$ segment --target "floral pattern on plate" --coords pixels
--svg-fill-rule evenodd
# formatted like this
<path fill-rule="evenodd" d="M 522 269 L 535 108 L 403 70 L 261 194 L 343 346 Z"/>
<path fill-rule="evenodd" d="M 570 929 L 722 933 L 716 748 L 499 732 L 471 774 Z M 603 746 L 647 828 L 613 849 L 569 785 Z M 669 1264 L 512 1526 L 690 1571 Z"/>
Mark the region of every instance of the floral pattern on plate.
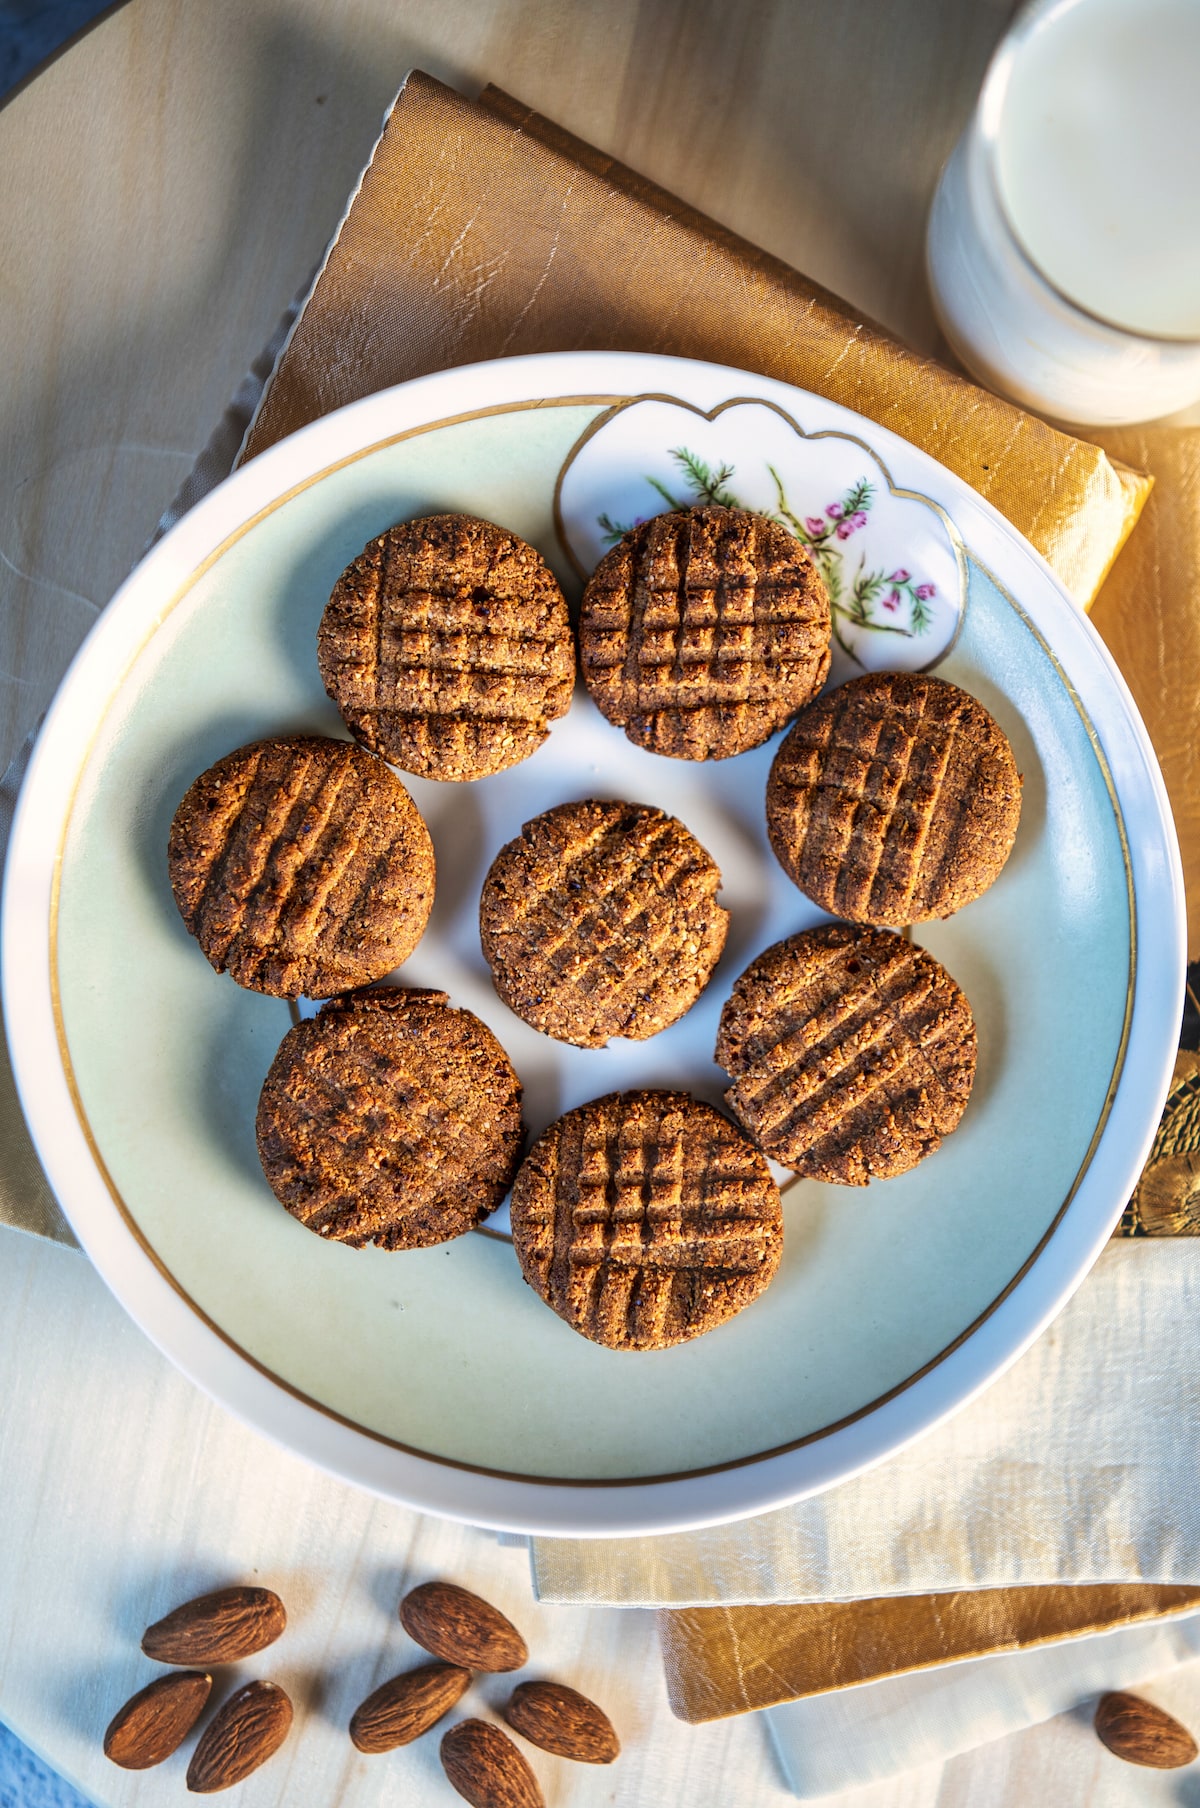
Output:
<path fill-rule="evenodd" d="M 833 613 L 833 680 L 876 669 L 926 670 L 943 659 L 956 638 L 965 604 L 965 564 L 958 536 L 945 513 L 929 499 L 894 487 L 884 466 L 865 442 L 831 431 L 810 435 L 768 403 L 733 400 L 706 414 L 684 404 L 650 396 L 613 408 L 576 446 L 559 476 L 558 520 L 566 551 L 584 576 L 627 530 L 653 515 L 706 503 L 753 510 L 782 524 L 808 548 L 826 581 Z"/>

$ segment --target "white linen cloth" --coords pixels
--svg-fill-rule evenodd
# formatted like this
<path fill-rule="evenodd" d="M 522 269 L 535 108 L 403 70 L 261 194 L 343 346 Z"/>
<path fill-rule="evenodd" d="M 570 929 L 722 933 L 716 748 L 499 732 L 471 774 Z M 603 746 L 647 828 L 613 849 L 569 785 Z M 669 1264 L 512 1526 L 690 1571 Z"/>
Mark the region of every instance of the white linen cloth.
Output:
<path fill-rule="evenodd" d="M 859 1808 L 841 1793 L 930 1763 L 934 1764 L 1075 1708 L 1089 1729 L 1098 1696 L 1115 1688 L 1132 1687 L 1188 1664 L 1191 1668 L 1171 1678 L 1184 1700 L 1160 1702 L 1195 1727 L 1200 1702 L 1200 1628 L 1200 1611 L 1190 1615 L 1071 1640 L 1059 1645 L 965 1661 L 792 1702 L 765 1712 L 776 1754 L 793 1793 L 804 1800 L 839 1797 L 839 1808 Z M 1092 1740 L 1087 1753 L 1114 1792 L 1103 1800 L 1145 1808 L 1196 1801 L 1194 1793 L 1182 1794 L 1179 1772 L 1151 1773 L 1108 1759 Z M 1040 1803 L 1051 1804 L 1055 1795 L 1048 1789 Z"/>
<path fill-rule="evenodd" d="M 1196 1458 L 1200 1424 L 1200 1241 L 1137 1239 L 1113 1242 L 1055 1323 L 1004 1377 L 956 1417 L 889 1462 L 824 1494 L 771 1514 L 695 1533 L 616 1541 L 531 1540 L 534 1587 L 541 1602 L 668 1607 L 816 1601 L 1041 1583 L 1200 1582 L 1200 1498 Z M 806 1698 L 766 1712 L 781 1764 L 795 1793 L 806 1800 L 949 1757 L 1056 1715 L 1102 1691 L 1138 1682 L 1200 1654 L 1200 1615 L 1117 1630 L 1022 1652 L 966 1661 Z"/>
<path fill-rule="evenodd" d="M 534 1539 L 531 1548 L 535 1589 L 541 1601 L 659 1607 L 847 1599 L 1055 1582 L 1200 1582 L 1200 1491 L 1196 1466 L 1200 1421 L 1200 1239 L 1123 1239 L 1111 1244 L 1060 1316 L 1010 1371 L 958 1415 L 880 1467 L 791 1508 L 704 1531 L 645 1539 L 590 1541 Z"/>

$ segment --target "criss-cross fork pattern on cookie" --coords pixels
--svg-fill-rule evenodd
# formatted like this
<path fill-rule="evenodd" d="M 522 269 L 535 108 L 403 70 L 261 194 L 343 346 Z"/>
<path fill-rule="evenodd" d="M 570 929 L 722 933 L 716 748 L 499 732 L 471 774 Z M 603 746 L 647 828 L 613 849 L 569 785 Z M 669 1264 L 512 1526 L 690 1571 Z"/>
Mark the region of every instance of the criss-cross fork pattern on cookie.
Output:
<path fill-rule="evenodd" d="M 640 1350 L 665 1347 L 702 1334 L 742 1310 L 768 1285 L 783 1248 L 780 1197 L 765 1162 L 731 1123 L 713 1108 L 677 1091 L 609 1094 L 562 1116 L 538 1139 L 517 1176 L 511 1206 L 514 1244 L 526 1279 L 545 1301 L 582 1335 L 611 1348 Z"/>
<path fill-rule="evenodd" d="M 584 679 L 601 712 L 638 745 L 662 754 L 691 759 L 726 758 L 761 744 L 819 691 L 829 670 L 830 610 L 824 585 L 809 555 L 795 538 L 776 523 L 746 511 L 711 506 L 657 516 L 628 535 L 601 560 L 585 590 L 580 619 L 580 649 Z"/>
<path fill-rule="evenodd" d="M 349 742 L 310 736 L 258 742 L 226 756 L 193 783 L 174 815 L 168 850 L 170 881 L 183 919 L 216 971 L 228 971 L 240 985 L 277 995 L 321 997 L 380 978 L 410 955 L 425 928 L 434 894 L 434 855 L 426 826 L 404 786 L 382 763 Z"/>
<path fill-rule="evenodd" d="M 523 1019 L 550 1036 L 584 1047 L 602 1047 L 611 1036 L 648 1038 L 685 1014 L 708 982 L 725 942 L 728 915 L 716 901 L 720 870 L 682 823 L 654 807 L 591 800 L 557 807 L 532 820 L 496 857 L 483 888 L 480 913 L 482 945 L 500 996 Z"/>
<path fill-rule="evenodd" d="M 287 1210 L 319 1235 L 355 1246 L 372 1242 L 385 1249 L 413 1248 L 443 1242 L 472 1228 L 499 1205 L 515 1174 L 523 1141 L 520 1083 L 497 1039 L 472 1013 L 448 1007 L 445 994 L 380 988 L 336 1000 L 286 1035 L 262 1089 L 257 1118 L 258 1151 L 268 1182 Z"/>
<path fill-rule="evenodd" d="M 326 608 L 318 634 L 318 664 L 327 691 L 358 738 L 390 762 L 423 776 L 464 780 L 504 769 L 533 753 L 569 706 L 576 669 L 566 602 L 550 569 L 532 547 L 500 527 L 468 516 L 440 515 L 398 525 L 372 541 L 340 577 Z"/>
<path fill-rule="evenodd" d="M 853 922 L 898 926 L 947 915 L 979 896 L 997 878 L 1015 838 L 1020 809 L 1021 783 L 1007 738 L 977 699 L 946 681 L 924 675 L 878 672 L 844 684 L 803 711 L 777 752 L 767 788 L 768 829 L 776 856 L 797 885 L 823 908 Z"/>
<path fill-rule="evenodd" d="M 886 931 L 837 926 L 801 933 L 766 950 L 737 981 L 722 1016 L 715 1057 L 735 1079 L 725 1098 L 736 1117 L 764 1153 L 807 1178 L 855 1185 L 904 1172 L 932 1151 L 960 1120 L 971 1091 L 976 1063 L 976 1036 L 972 1014 L 962 990 L 927 952 Z"/>

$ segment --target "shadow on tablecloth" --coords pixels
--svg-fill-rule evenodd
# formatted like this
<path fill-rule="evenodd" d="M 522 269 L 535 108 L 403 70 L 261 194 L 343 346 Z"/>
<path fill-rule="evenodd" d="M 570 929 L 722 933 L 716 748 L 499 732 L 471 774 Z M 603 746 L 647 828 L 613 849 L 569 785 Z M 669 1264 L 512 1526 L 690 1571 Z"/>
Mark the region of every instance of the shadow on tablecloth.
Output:
<path fill-rule="evenodd" d="M 0 0 L 0 101 L 14 87 L 32 73 L 67 40 L 88 25 L 101 13 L 109 9 L 110 0 Z"/>
<path fill-rule="evenodd" d="M 0 1721 L 0 1808 L 91 1808 L 90 1802 L 34 1755 L 4 1724 Z"/>

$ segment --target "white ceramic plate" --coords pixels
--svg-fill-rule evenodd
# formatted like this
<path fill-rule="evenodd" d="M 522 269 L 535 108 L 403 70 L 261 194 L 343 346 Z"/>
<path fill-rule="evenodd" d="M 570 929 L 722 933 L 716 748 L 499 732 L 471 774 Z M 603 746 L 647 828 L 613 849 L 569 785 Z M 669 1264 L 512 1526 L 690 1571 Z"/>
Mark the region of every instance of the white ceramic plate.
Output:
<path fill-rule="evenodd" d="M 1098 1253 L 1131 1189 L 1162 1107 L 1182 1003 L 1182 895 L 1173 830 L 1150 746 L 1112 661 L 1042 561 L 975 493 L 899 438 L 823 400 L 732 369 L 599 352 L 508 360 L 422 379 L 328 416 L 257 459 L 193 510 L 135 571 L 96 626 L 64 682 L 35 753 L 14 827 L 6 881 L 3 972 L 9 1034 L 22 1100 L 51 1183 L 92 1260 L 136 1321 L 189 1376 L 262 1431 L 352 1481 L 425 1509 L 495 1526 L 576 1535 L 668 1530 L 760 1511 L 839 1481 L 917 1436 L 995 1377 L 1050 1320 Z M 504 523 L 540 547 L 572 590 L 617 527 L 708 490 L 778 512 L 811 541 L 835 592 L 841 675 L 865 664 L 932 665 L 982 698 L 1011 736 L 1025 780 L 1016 851 L 993 890 L 952 920 L 917 932 L 965 987 L 980 1025 L 980 1072 L 962 1128 L 912 1174 L 858 1191 L 797 1183 L 787 1189 L 785 1257 L 768 1294 L 713 1335 L 662 1354 L 615 1354 L 579 1339 L 525 1288 L 510 1244 L 491 1234 L 405 1255 L 331 1247 L 288 1217 L 263 1183 L 253 1148 L 255 1102 L 289 1010 L 213 974 L 180 924 L 165 877 L 166 829 L 196 773 L 237 744 L 278 731 L 342 732 L 316 674 L 315 627 L 334 579 L 367 539 L 394 521 L 437 509 L 467 510 Z M 774 745 L 717 765 L 670 761 L 635 749 L 581 695 L 536 756 L 510 772 L 467 786 L 410 781 L 436 842 L 440 887 L 431 928 L 401 977 L 447 990 L 491 1024 L 523 1077 L 531 1132 L 571 1105 L 619 1086 L 681 1085 L 719 1103 L 725 1080 L 711 1059 L 719 1009 L 740 969 L 767 944 L 821 918 L 773 862 L 764 835 L 763 788 Z M 733 928 L 710 991 L 681 1023 L 648 1042 L 577 1051 L 533 1033 L 495 999 L 477 942 L 477 895 L 490 858 L 527 818 L 555 802 L 596 794 L 653 802 L 678 814 L 718 859 Z"/>

